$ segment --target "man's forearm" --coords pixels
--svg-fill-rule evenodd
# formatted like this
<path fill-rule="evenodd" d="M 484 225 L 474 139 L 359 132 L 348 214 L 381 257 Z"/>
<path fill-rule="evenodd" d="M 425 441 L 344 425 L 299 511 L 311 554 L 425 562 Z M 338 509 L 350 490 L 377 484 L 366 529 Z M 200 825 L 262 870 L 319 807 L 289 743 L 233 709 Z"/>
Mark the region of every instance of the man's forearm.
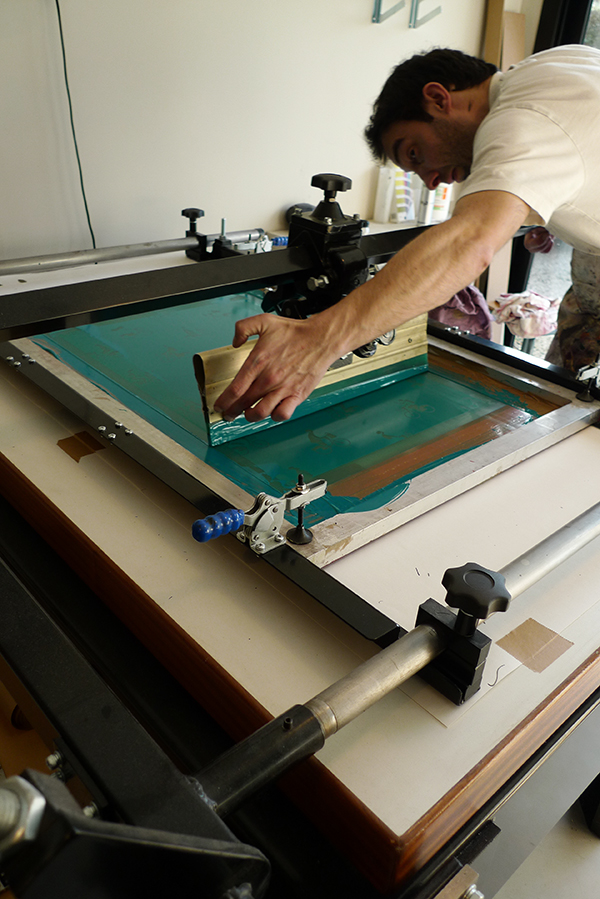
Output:
<path fill-rule="evenodd" d="M 528 207 L 506 194 L 500 198 L 501 208 L 491 209 L 486 221 L 486 205 L 479 195 L 467 197 L 454 217 L 426 231 L 398 252 L 378 274 L 321 315 L 323 326 L 337 335 L 342 353 L 363 344 L 421 314 L 443 304 L 482 273 L 490 263 L 494 254 L 512 235 L 526 218 Z"/>
<path fill-rule="evenodd" d="M 426 311 L 444 303 L 481 273 L 499 248 L 510 238 L 527 217 L 529 208 L 517 198 L 500 191 L 467 197 L 458 204 L 452 219 L 425 232 L 404 248 L 374 277 L 330 308 L 305 320 L 286 319 L 271 315 L 255 316 L 237 323 L 234 346 L 240 346 L 254 334 L 259 338 L 234 381 L 217 400 L 214 407 L 230 419 L 244 412 L 248 420 L 257 421 L 270 415 L 277 420 L 286 420 L 317 385 L 329 365 L 337 358 Z"/>

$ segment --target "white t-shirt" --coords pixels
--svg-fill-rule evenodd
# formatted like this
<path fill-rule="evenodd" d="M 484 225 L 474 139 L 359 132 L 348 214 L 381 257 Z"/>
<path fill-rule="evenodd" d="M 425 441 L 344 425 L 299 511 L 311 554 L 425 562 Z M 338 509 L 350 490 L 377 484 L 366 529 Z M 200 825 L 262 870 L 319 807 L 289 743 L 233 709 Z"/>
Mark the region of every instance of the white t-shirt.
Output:
<path fill-rule="evenodd" d="M 600 51 L 583 45 L 573 45 L 548 50 L 534 55 L 503 73 L 495 73 L 490 84 L 490 111 L 476 132 L 471 173 L 462 186 L 461 196 L 485 190 L 503 190 L 518 196 L 535 211 L 527 224 L 545 224 L 551 232 L 585 253 L 600 254 Z"/>

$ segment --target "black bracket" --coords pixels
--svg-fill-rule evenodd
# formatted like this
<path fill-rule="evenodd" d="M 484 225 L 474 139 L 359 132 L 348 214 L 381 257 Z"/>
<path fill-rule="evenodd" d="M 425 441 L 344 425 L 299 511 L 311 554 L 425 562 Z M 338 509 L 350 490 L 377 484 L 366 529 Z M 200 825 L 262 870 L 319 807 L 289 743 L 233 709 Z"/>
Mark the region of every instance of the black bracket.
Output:
<path fill-rule="evenodd" d="M 480 686 L 487 657 L 492 640 L 477 629 L 479 619 L 486 619 L 494 612 L 507 610 L 511 597 L 505 585 L 504 576 L 471 562 L 458 568 L 448 569 L 441 582 L 447 588 L 446 607 L 430 598 L 419 607 L 416 624 L 426 624 L 434 627 L 444 640 L 446 647 L 440 655 L 420 672 L 420 676 L 457 705 L 461 704 L 477 692 Z M 448 606 L 459 609 L 456 615 Z"/>
<path fill-rule="evenodd" d="M 210 257 L 207 247 L 207 238 L 205 234 L 197 232 L 197 219 L 204 216 L 204 210 L 194 207 L 183 209 L 181 215 L 189 219 L 189 227 L 186 233 L 186 237 L 194 237 L 197 241 L 197 246 L 186 249 L 186 256 L 197 261 L 203 261 Z"/>
<path fill-rule="evenodd" d="M 346 176 L 330 173 L 320 173 L 313 176 L 311 185 L 324 191 L 324 197 L 316 208 L 298 206 L 291 212 L 290 219 L 288 247 L 308 250 L 314 265 L 311 277 L 299 276 L 292 282 L 285 283 L 265 297 L 263 308 L 265 312 L 275 311 L 286 317 L 305 318 L 334 304 L 366 280 L 368 273 L 368 260 L 360 245 L 364 223 L 359 215 L 353 216 L 345 215 L 336 199 L 336 194 L 350 189 L 352 182 Z"/>

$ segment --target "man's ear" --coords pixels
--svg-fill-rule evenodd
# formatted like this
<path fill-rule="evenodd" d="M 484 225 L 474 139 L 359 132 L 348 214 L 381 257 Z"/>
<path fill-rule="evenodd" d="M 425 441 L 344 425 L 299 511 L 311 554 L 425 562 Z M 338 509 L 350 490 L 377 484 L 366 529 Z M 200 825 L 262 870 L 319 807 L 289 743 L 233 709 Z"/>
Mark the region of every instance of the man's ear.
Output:
<path fill-rule="evenodd" d="M 451 95 L 449 90 L 439 83 L 435 82 L 429 82 L 423 88 L 423 108 L 426 113 L 435 118 L 445 115 L 449 112 L 452 104 Z"/>

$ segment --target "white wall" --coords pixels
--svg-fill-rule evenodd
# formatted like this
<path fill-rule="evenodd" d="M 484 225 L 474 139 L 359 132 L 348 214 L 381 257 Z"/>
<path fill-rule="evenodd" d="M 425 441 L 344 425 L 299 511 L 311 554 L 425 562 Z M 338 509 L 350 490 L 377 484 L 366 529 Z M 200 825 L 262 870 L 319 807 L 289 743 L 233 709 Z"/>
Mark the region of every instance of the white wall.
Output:
<path fill-rule="evenodd" d="M 485 13 L 485 0 L 421 0 L 422 15 L 439 4 L 443 13 L 418 29 L 408 29 L 410 4 L 382 24 L 371 23 L 373 0 L 60 0 L 76 129 L 91 217 L 99 247 L 179 236 L 186 230 L 180 209 L 193 204 L 206 210 L 201 230 L 217 232 L 224 216 L 230 229 L 283 227 L 282 211 L 296 201 L 318 202 L 318 192 L 309 186 L 312 173 L 338 171 L 353 178 L 353 190 L 341 200 L 345 212 L 368 215 L 372 209 L 375 169 L 361 135 L 373 101 L 392 66 L 409 54 L 436 46 L 450 46 L 475 54 L 480 53 Z M 68 119 L 55 4 L 52 0 L 0 0 L 0 259 L 90 247 Z"/>

